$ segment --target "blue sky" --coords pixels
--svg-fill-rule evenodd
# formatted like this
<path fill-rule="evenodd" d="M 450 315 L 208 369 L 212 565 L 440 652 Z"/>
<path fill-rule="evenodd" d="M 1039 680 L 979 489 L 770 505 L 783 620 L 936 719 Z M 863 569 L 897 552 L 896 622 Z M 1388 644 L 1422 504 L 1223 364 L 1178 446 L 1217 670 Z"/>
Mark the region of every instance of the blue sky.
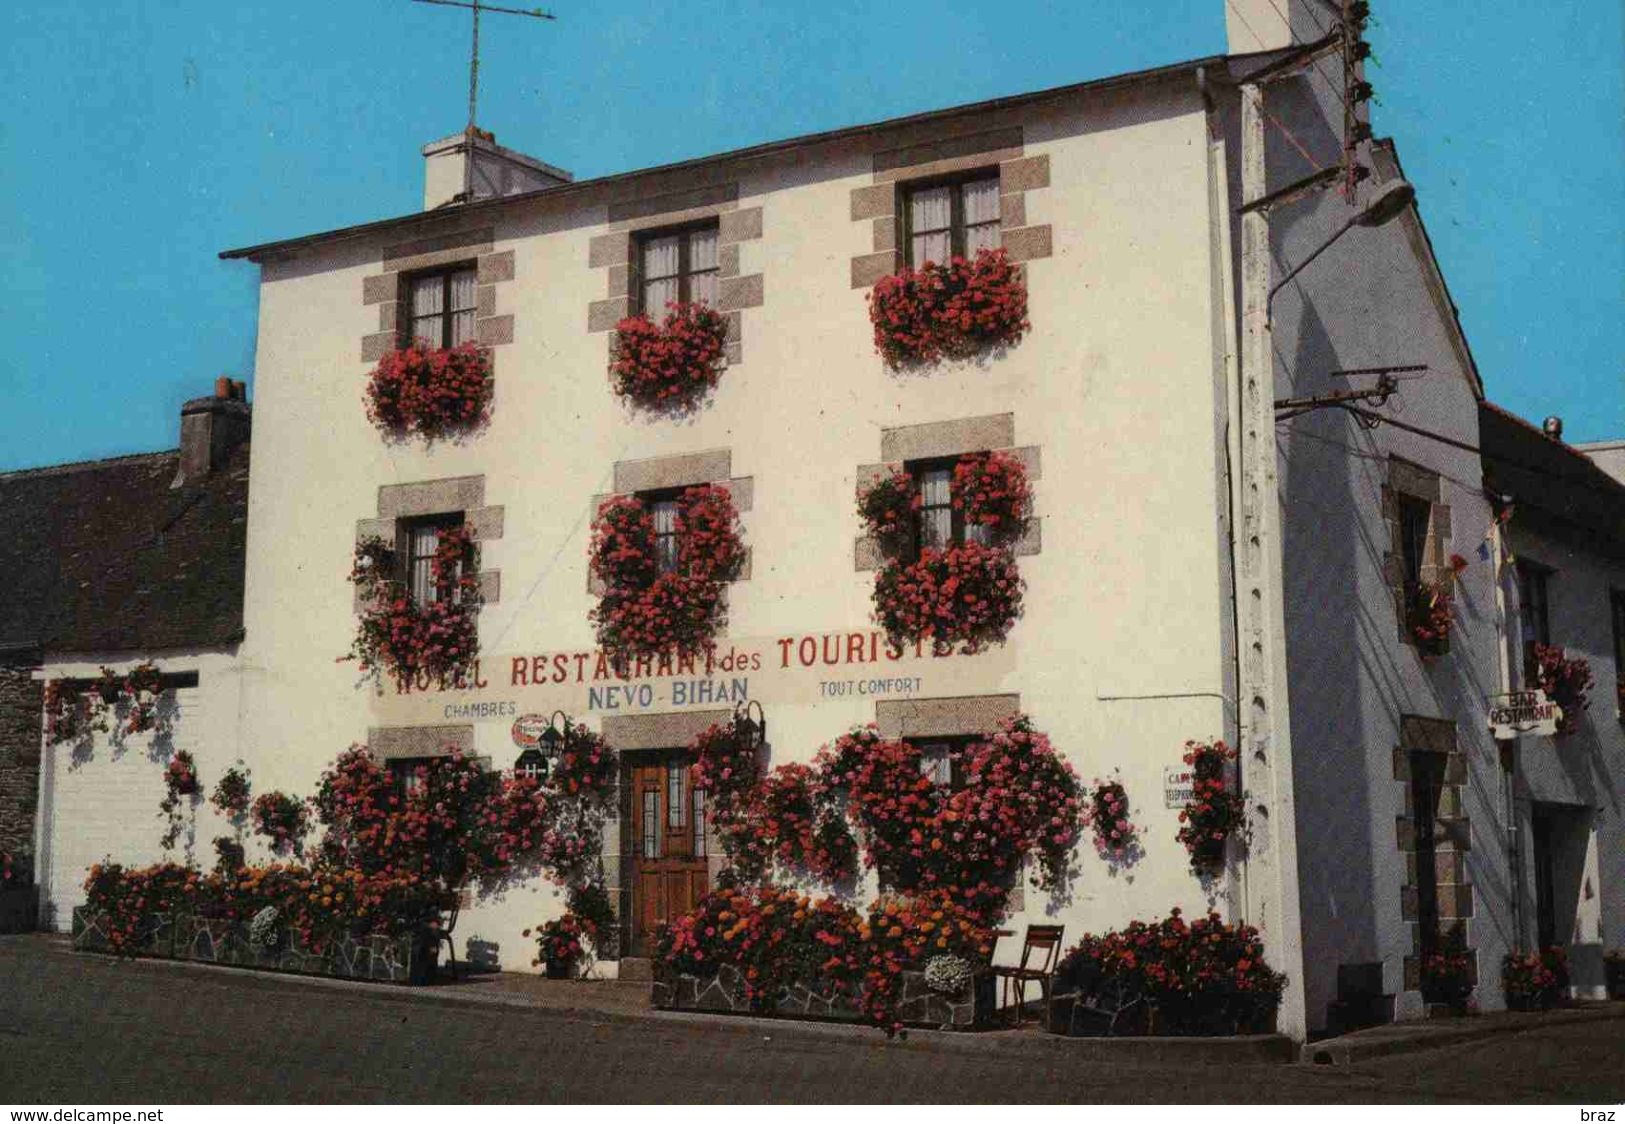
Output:
<path fill-rule="evenodd" d="M 173 447 L 180 401 L 206 391 L 215 374 L 252 375 L 257 270 L 215 259 L 219 250 L 410 212 L 420 204 L 422 143 L 458 130 L 466 112 L 467 13 L 403 0 L 31 2 L 0 12 L 0 294 L 0 469 Z M 1224 50 L 1223 0 L 999 0 L 830 0 L 817 4 L 733 0 L 623 0 L 614 6 L 556 0 L 557 23 L 487 16 L 480 120 L 505 143 L 588 178 L 783 137 L 1162 64 Z M 1625 435 L 1625 233 L 1625 32 L 1618 3 L 1558 0 L 1536 5 L 1378 0 L 1375 127 L 1395 137 L 1492 396 L 1525 416 L 1565 415 L 1570 441 Z"/>

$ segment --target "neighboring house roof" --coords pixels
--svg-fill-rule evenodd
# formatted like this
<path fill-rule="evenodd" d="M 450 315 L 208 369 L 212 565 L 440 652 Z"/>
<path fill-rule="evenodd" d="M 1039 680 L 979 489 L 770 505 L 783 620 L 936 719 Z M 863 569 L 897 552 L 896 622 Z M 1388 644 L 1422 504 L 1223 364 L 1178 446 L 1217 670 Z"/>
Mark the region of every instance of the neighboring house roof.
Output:
<path fill-rule="evenodd" d="M 172 489 L 179 470 L 179 450 L 0 473 L 0 651 L 79 652 L 215 647 L 231 644 L 241 637 L 247 506 L 249 449 L 246 443 L 234 448 L 221 466 L 197 483 Z"/>
<path fill-rule="evenodd" d="M 1581 450 L 1545 435 L 1537 426 L 1486 400 L 1479 405 L 1480 442 L 1486 487 L 1493 493 L 1510 496 L 1516 510 L 1529 508 L 1554 518 L 1625 559 L 1625 484 L 1609 475 Z"/>
<path fill-rule="evenodd" d="M 220 252 L 219 258 L 261 261 L 272 254 L 284 254 L 309 247 L 443 220 L 450 216 L 481 214 L 544 196 L 551 199 L 589 195 L 620 184 L 632 184 L 639 179 L 769 157 L 796 149 L 842 141 L 869 134 L 968 117 L 1132 85 L 1149 84 L 1208 70 L 1215 80 L 1240 81 L 1249 73 L 1294 52 L 1282 50 L 1235 55 L 1217 55 L 1073 84 L 781 140 L 684 161 L 479 200 L 313 234 Z"/>

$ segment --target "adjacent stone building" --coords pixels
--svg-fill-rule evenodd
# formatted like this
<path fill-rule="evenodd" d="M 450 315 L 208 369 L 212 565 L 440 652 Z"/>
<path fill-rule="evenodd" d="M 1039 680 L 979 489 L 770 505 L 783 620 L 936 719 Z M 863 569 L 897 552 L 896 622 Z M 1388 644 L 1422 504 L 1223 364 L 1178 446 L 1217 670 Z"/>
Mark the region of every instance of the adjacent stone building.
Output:
<path fill-rule="evenodd" d="M 241 383 L 220 379 L 212 396 L 190 400 L 181 408 L 179 449 L 0 474 L 0 571 L 7 575 L 8 594 L 0 604 L 0 848 L 33 856 L 44 925 L 66 928 L 89 865 L 109 856 L 128 863 L 161 858 L 159 809 L 164 766 L 175 749 L 189 749 L 202 760 L 232 760 L 236 751 L 236 650 L 242 638 L 242 592 L 246 541 L 250 414 Z M 158 667 L 164 685 L 158 730 L 122 736 L 117 715 L 109 714 L 105 730 L 54 743 L 44 737 L 43 700 L 48 679 L 88 691 L 104 667 L 122 675 L 141 663 Z M 187 856 L 196 850 L 196 823 L 182 843 Z M 198 857 L 207 859 L 207 820 Z"/>

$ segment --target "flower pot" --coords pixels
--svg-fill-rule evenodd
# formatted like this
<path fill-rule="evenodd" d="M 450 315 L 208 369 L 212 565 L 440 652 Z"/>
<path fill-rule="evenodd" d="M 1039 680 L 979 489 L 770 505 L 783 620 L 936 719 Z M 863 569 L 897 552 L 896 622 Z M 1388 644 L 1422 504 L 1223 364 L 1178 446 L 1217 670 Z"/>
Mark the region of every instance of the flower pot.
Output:
<path fill-rule="evenodd" d="M 567 961 L 550 960 L 545 961 L 545 978 L 555 980 L 570 979 L 573 974 L 573 965 Z"/>

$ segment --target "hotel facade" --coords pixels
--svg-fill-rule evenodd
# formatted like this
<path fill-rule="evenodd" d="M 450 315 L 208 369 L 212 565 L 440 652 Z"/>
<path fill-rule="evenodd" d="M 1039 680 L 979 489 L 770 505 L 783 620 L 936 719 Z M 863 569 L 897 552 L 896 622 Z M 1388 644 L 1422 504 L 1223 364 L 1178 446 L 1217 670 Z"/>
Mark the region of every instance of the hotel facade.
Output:
<path fill-rule="evenodd" d="M 1263 229 L 1276 271 L 1326 252 L 1255 312 L 1247 286 L 1249 202 L 1343 158 L 1344 105 L 1309 73 L 1261 78 L 1322 32 L 1314 5 L 1290 5 L 1288 24 L 1265 2 L 1240 4 L 1229 55 L 587 181 L 473 135 L 427 145 L 422 212 L 227 252 L 261 271 L 242 634 L 190 740 L 205 781 L 242 760 L 258 791 L 310 792 L 321 770 L 353 742 L 400 766 L 457 749 L 498 769 L 523 768 L 536 731 L 559 711 L 600 731 L 621 760 L 621 796 L 602 859 L 622 930 L 599 974 L 630 973 L 647 958 L 652 927 L 712 884 L 722 861 L 685 768 L 689 741 L 748 701 L 762 708 L 770 763 L 802 761 L 856 724 L 936 747 L 987 734 L 1019 712 L 1048 734 L 1084 780 L 1120 778 L 1145 852 L 1127 868 L 1080 850 L 1067 893 L 1018 892 L 1009 926 L 1057 920 L 1073 940 L 1178 907 L 1260 924 L 1272 964 L 1291 977 L 1281 1023 L 1290 1034 L 1422 1012 L 1419 960 L 1457 920 L 1478 957 L 1480 1005 L 1500 1007 L 1500 956 L 1541 936 L 1598 950 L 1578 985 L 1600 987 L 1600 948 L 1625 930 L 1619 791 L 1625 753 L 1613 700 L 1622 624 L 1583 630 L 1598 688 L 1578 735 L 1496 744 L 1487 724 L 1491 696 L 1516 687 L 1520 587 L 1501 500 L 1487 491 L 1479 431 L 1483 387 L 1415 207 L 1369 228 L 1348 220 L 1402 177 L 1392 146 L 1358 140 L 1364 182 L 1281 201 Z M 916 479 L 929 524 L 957 457 L 995 450 L 1020 460 L 1033 487 L 1035 518 L 1013 549 L 1026 591 L 1007 640 L 967 655 L 887 642 L 871 611 L 879 553 L 856 512 L 858 491 L 891 470 Z M 595 512 L 611 496 L 658 503 L 700 483 L 728 489 L 749 551 L 710 656 L 615 667 L 595 645 L 589 549 Z M 357 544 L 377 536 L 411 549 L 444 525 L 466 526 L 479 547 L 479 667 L 459 686 L 375 682 L 346 662 L 360 607 L 347 578 Z M 905 265 L 1002 246 L 1025 280 L 1031 329 L 1012 347 L 899 374 L 877 356 L 866 297 Z M 488 348 L 496 382 L 488 426 L 455 440 L 386 440 L 368 419 L 361 392 L 377 359 L 408 336 Z M 705 301 L 727 318 L 726 366 L 713 392 L 683 416 L 643 411 L 616 398 L 607 373 L 616 323 L 675 297 Z M 1176 835 L 1188 787 L 1187 740 L 1240 743 L 1251 838 L 1217 879 L 1198 880 Z M 531 970 L 535 946 L 520 934 L 564 909 L 559 889 L 540 880 L 462 909 L 456 941 L 509 970 Z M 1364 385 L 1349 371 L 1426 367 L 1399 389 L 1406 430 L 1332 408 L 1257 426 L 1257 409 Z M 1407 627 L 1406 590 L 1450 572 L 1461 555 L 1448 652 L 1421 653 Z M 1585 529 L 1588 591 L 1572 619 L 1603 620 L 1625 577 L 1615 530 Z M 55 822 L 95 818 L 91 762 L 51 790 Z M 1532 800 L 1565 802 L 1560 856 L 1531 849 Z M 1250 96 L 1293 130 L 1252 150 Z M 66 925 L 73 879 L 52 871 L 48 915 Z M 123 858 L 156 857 L 150 823 L 133 825 Z M 1625 513 L 1625 488 L 1599 484 L 1598 519 Z M 1285 676 L 1272 691 L 1247 670 L 1268 649 Z M 1247 370 L 1259 323 L 1274 337 L 1267 370 Z M 965 533 L 947 513 L 927 530 L 948 542 Z M 1583 790 L 1546 774 L 1588 772 Z"/>

